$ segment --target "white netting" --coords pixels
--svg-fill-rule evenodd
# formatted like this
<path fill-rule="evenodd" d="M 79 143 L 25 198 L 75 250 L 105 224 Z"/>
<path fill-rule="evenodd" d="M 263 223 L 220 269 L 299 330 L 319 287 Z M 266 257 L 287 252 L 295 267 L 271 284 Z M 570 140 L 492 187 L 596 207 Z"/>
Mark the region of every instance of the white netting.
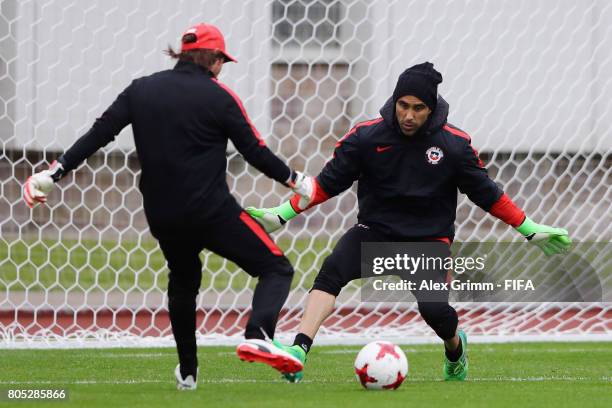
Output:
<path fill-rule="evenodd" d="M 612 113 L 612 3 L 606 0 L 428 0 L 301 0 L 149 1 L 1 0 L 0 5 L 0 192 L 0 345 L 47 344 L 55 340 L 102 340 L 109 344 L 163 344 L 170 334 L 165 297 L 166 265 L 147 228 L 137 187 L 138 168 L 129 127 L 117 140 L 60 183 L 46 206 L 30 211 L 21 201 L 21 185 L 27 176 L 70 146 L 133 78 L 171 67 L 171 63 L 161 52 L 169 43 L 176 44 L 185 27 L 203 21 L 218 25 L 225 34 L 228 49 L 240 62 L 226 65 L 220 79 L 240 94 L 252 119 L 274 152 L 315 175 L 331 155 L 335 141 L 357 121 L 373 118 L 391 92 L 398 74 L 410 65 L 427 60 L 434 62 L 445 78 L 440 90 L 451 106 L 450 122 L 470 133 L 492 176 L 535 221 L 567 227 L 575 240 L 610 241 L 612 133 L 608 124 Z M 546 338 L 580 339 L 612 336 L 612 309 L 609 303 L 590 304 L 458 305 L 463 325 L 472 333 L 491 339 Z M 337 239 L 355 222 L 355 193 L 350 191 L 295 220 L 276 238 L 296 267 L 294 287 L 278 330 L 286 336 L 296 327 L 306 292 Z M 434 338 L 412 305 L 363 305 L 353 284 L 341 294 L 337 310 L 321 332 L 321 341 L 365 341 L 375 334 L 397 339 Z M 232 265 L 205 252 L 206 267 L 199 303 L 201 340 L 211 342 L 240 336 L 254 283 Z M 288 198 L 289 193 L 246 165 L 238 155 L 230 152 L 228 184 L 243 205 L 272 206 Z M 460 196 L 457 224 L 458 240 L 517 240 L 516 233 Z"/>

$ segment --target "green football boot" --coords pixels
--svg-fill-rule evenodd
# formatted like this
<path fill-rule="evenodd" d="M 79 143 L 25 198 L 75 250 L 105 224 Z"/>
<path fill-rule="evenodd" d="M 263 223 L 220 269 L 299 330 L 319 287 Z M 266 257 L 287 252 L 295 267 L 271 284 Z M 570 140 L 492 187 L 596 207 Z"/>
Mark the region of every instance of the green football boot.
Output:
<path fill-rule="evenodd" d="M 467 341 L 467 336 L 463 330 L 458 330 L 458 335 L 461 340 L 462 350 L 462 354 L 458 361 L 454 362 L 449 361 L 445 356 L 445 361 L 443 370 L 444 372 L 444 379 L 447 381 L 461 381 L 465 380 L 468 372 Z"/>
<path fill-rule="evenodd" d="M 273 344 L 278 348 L 290 354 L 301 361 L 302 365 L 304 365 L 306 360 L 306 353 L 300 346 L 296 345 L 290 346 L 286 346 L 282 344 L 276 340 L 273 340 Z M 292 373 L 282 373 L 284 378 L 291 383 L 296 383 L 300 382 L 303 378 L 303 370 Z"/>

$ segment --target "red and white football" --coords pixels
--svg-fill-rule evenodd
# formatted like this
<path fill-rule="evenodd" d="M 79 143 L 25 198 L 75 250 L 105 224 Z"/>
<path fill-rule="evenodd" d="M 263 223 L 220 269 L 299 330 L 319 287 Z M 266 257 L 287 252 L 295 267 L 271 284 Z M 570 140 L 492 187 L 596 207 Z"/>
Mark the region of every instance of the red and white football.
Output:
<path fill-rule="evenodd" d="M 395 344 L 385 341 L 375 341 L 364 346 L 358 354 L 355 363 L 355 372 L 358 380 L 365 389 L 372 390 L 383 390 L 396 389 L 402 384 L 408 373 L 408 361 L 403 351 Z"/>

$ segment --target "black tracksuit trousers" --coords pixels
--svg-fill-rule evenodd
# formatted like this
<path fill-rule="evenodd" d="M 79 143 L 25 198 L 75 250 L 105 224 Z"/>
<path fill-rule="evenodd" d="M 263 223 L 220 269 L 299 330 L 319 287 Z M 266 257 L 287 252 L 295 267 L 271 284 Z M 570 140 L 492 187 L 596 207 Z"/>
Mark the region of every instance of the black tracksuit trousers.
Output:
<path fill-rule="evenodd" d="M 171 323 L 177 347 L 182 373 L 194 373 L 197 366 L 196 331 L 196 299 L 200 286 L 202 275 L 202 265 L 199 255 L 203 249 L 207 249 L 235 263 L 250 275 L 258 278 L 252 302 L 252 311 L 246 326 L 245 337 L 265 339 L 262 329 L 268 337 L 273 338 L 279 313 L 288 295 L 294 271 L 290 263 L 262 227 L 245 212 L 232 211 L 233 215 L 225 215 L 206 225 L 187 228 L 167 234 L 156 234 L 170 270 L 168 288 L 168 304 Z"/>
<path fill-rule="evenodd" d="M 347 231 L 336 245 L 332 252 L 324 262 L 319 273 L 315 279 L 312 289 L 319 290 L 337 296 L 343 287 L 351 281 L 361 278 L 360 254 L 362 242 L 383 242 L 406 241 L 400 238 L 387 236 L 363 224 L 357 224 Z M 447 340 L 453 338 L 458 324 L 458 316 L 456 311 L 448 302 L 448 293 L 439 301 L 423 301 L 418 292 L 413 292 L 416 298 L 420 315 L 442 340 Z M 441 282 L 446 281 L 447 276 L 445 272 L 429 278 Z"/>

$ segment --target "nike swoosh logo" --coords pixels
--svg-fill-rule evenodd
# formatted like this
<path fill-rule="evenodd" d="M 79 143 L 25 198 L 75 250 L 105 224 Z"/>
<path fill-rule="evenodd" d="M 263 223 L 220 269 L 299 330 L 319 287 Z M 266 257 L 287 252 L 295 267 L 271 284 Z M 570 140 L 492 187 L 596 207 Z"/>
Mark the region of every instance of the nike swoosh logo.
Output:
<path fill-rule="evenodd" d="M 377 146 L 376 149 L 377 152 L 379 153 L 383 152 L 392 148 L 394 146 Z"/>

